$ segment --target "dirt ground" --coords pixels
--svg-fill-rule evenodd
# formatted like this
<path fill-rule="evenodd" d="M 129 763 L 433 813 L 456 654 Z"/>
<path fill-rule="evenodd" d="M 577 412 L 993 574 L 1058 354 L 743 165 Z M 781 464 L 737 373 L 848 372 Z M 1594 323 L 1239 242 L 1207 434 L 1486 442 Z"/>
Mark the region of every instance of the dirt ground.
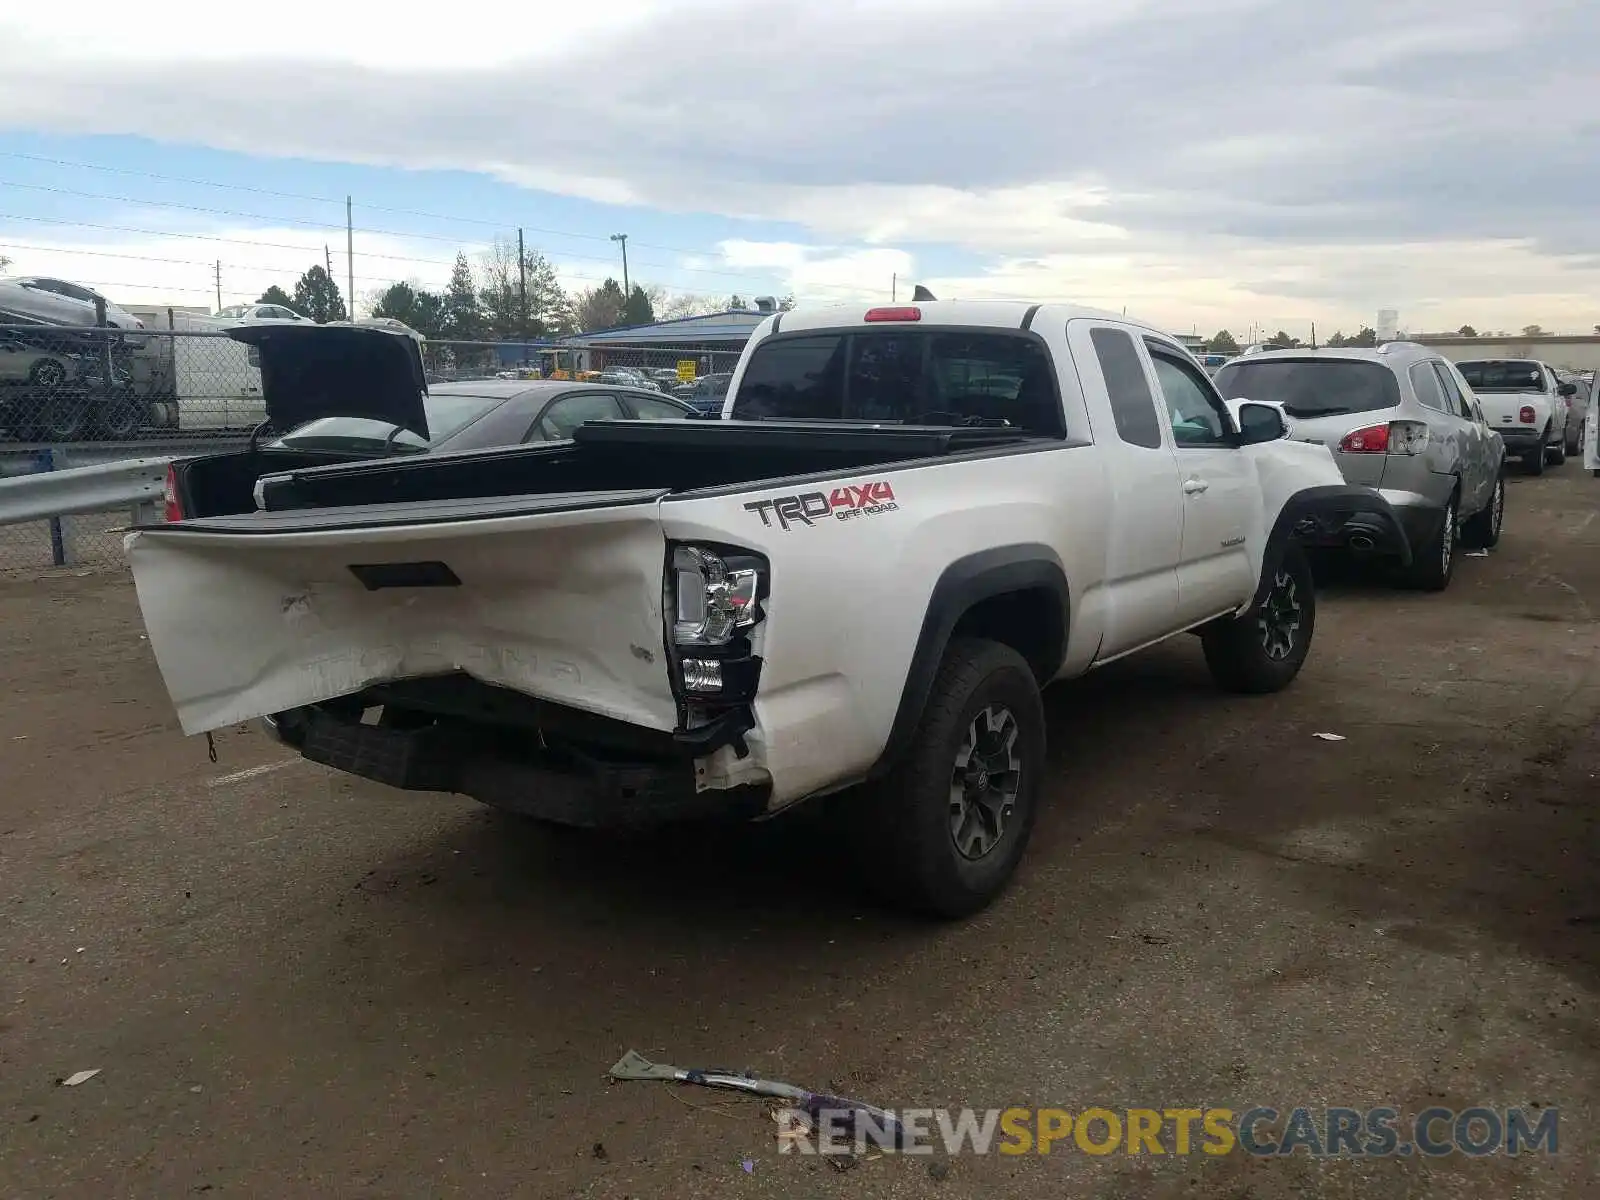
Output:
<path fill-rule="evenodd" d="M 1594 1121 L 1600 1106 L 1600 671 L 1600 484 L 1573 468 L 1512 482 L 1502 547 L 1464 561 L 1445 595 L 1417 595 L 1346 577 L 1327 585 L 1309 665 L 1288 693 L 1258 700 L 1217 694 L 1189 638 L 1051 692 L 1051 796 L 1018 884 L 990 911 L 962 925 L 931 926 L 884 914 L 858 895 L 831 844 L 804 821 L 642 843 L 540 833 L 457 798 L 395 793 L 300 762 L 249 730 L 217 737 L 218 763 L 178 733 L 122 574 L 35 574 L 0 579 L 0 776 L 0 1196 L 1007 1197 L 1592 1197 L 1600 1194 Z M 768 1109 L 758 1101 L 652 1083 L 608 1085 L 604 1072 L 629 1047 L 677 1064 L 736 1066 L 893 1106 L 1216 1107 L 1558 1105 L 1561 1149 L 1555 1157 L 1349 1160 L 1179 1156 L 876 1157 L 845 1171 L 779 1151 Z M 73 1089 L 58 1081 L 94 1067 L 102 1073 Z"/>

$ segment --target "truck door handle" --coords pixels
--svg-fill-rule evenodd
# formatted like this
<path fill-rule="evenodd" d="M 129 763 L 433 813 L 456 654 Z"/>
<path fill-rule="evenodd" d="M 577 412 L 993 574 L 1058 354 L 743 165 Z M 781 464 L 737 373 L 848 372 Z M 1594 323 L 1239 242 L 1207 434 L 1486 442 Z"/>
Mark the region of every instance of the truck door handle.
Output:
<path fill-rule="evenodd" d="M 1186 495 L 1193 495 L 1204 493 L 1210 485 L 1206 482 L 1198 479 L 1191 479 L 1184 482 L 1183 486 L 1183 490 Z"/>

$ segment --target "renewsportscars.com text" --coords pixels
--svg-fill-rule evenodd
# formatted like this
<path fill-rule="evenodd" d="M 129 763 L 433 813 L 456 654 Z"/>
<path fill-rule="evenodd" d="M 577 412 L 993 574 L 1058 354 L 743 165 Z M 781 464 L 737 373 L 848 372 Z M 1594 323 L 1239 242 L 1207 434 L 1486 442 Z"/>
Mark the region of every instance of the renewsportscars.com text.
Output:
<path fill-rule="evenodd" d="M 1390 1106 L 1366 1109 L 1298 1106 L 1284 1112 L 1268 1105 L 1238 1111 L 1221 1108 L 1112 1109 L 1108 1108 L 904 1109 L 890 1114 L 900 1128 L 843 1110 L 822 1110 L 817 1121 L 798 1109 L 778 1113 L 780 1152 L 810 1154 L 844 1153 L 865 1147 L 896 1148 L 902 1153 L 990 1154 L 1019 1155 L 1077 1152 L 1092 1155 L 1223 1155 L 1341 1157 L 1481 1156 L 1558 1153 L 1559 1109 L 1476 1106 L 1463 1109 L 1430 1108 L 1408 1117 Z"/>

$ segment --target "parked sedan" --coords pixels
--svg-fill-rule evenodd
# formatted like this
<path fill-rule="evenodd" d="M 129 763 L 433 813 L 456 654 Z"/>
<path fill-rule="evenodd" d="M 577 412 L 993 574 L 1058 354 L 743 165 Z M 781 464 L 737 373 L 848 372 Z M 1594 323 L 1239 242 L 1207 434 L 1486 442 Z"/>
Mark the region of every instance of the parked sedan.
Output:
<path fill-rule="evenodd" d="M 1413 343 L 1394 342 L 1375 349 L 1297 350 L 1265 351 L 1231 361 L 1217 372 L 1216 383 L 1224 398 L 1278 403 L 1289 420 L 1291 438 L 1327 446 L 1348 482 L 1377 488 L 1401 519 L 1411 548 L 1410 583 L 1431 590 L 1443 590 L 1452 578 L 1458 542 L 1488 548 L 1499 540 L 1505 506 L 1504 441 L 1485 423 L 1482 408 L 1458 370 L 1435 351 Z M 1356 520 L 1337 528 L 1302 531 L 1312 544 L 1346 548 L 1362 554 L 1384 551 L 1373 531 Z"/>
<path fill-rule="evenodd" d="M 29 384 L 42 390 L 52 390 L 62 387 L 78 376 L 80 359 L 78 355 L 27 344 L 21 340 L 5 337 L 0 339 L 0 384 Z"/>
<path fill-rule="evenodd" d="M 93 326 L 96 322 L 96 301 L 104 302 L 107 326 L 122 330 L 143 330 L 144 322 L 90 288 L 61 279 L 27 276 L 0 280 L 0 324 L 6 323 L 11 317 L 68 326 Z"/>
<path fill-rule="evenodd" d="M 294 321 L 303 321 L 307 319 L 297 312 L 282 305 L 266 303 L 256 303 L 230 306 L 218 310 L 213 319 L 233 323 L 248 323 Z"/>
<path fill-rule="evenodd" d="M 568 438 L 585 421 L 615 419 L 656 420 L 686 420 L 695 417 L 689 406 L 659 394 L 603 385 L 560 381 L 483 379 L 438 384 L 431 387 L 424 401 L 430 438 L 425 440 L 410 431 L 367 418 L 331 417 L 314 419 L 282 435 L 271 447 L 289 450 L 387 454 L 461 451 Z"/>
<path fill-rule="evenodd" d="M 673 389 L 672 395 L 690 406 L 701 416 L 712 417 L 718 415 L 726 399 L 728 388 L 732 378 L 731 373 L 719 373 L 702 376 L 692 382 Z"/>

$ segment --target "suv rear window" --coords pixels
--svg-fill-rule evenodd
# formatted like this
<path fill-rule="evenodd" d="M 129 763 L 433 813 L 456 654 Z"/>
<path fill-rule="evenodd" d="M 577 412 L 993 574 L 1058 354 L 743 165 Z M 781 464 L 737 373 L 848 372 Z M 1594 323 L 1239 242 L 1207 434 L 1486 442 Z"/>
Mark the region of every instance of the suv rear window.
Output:
<path fill-rule="evenodd" d="M 1214 382 L 1224 398 L 1277 402 L 1289 416 L 1304 419 L 1393 408 L 1401 402 L 1398 383 L 1389 367 L 1358 359 L 1284 359 L 1230 363 L 1217 372 Z"/>
<path fill-rule="evenodd" d="M 1538 364 L 1522 361 L 1502 361 L 1483 360 L 1456 363 L 1457 368 L 1474 391 L 1493 392 L 1542 392 L 1546 389 L 1543 373 Z"/>
<path fill-rule="evenodd" d="M 778 337 L 756 346 L 738 389 L 732 413 L 734 419 L 814 419 L 936 425 L 996 425 L 1055 435 L 1062 427 L 1053 363 L 1043 345 L 1031 335 L 896 329 Z"/>

